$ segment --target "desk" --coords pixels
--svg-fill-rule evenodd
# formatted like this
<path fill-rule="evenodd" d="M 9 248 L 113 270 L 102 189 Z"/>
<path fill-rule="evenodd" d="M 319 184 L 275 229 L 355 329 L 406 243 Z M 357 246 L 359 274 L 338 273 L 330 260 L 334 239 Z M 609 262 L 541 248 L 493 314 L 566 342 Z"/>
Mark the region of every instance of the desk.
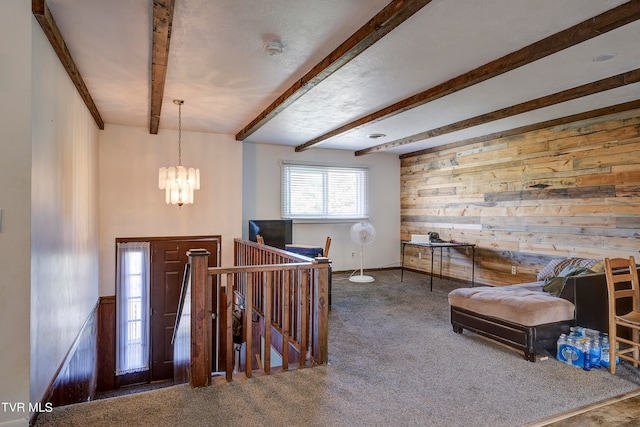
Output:
<path fill-rule="evenodd" d="M 472 288 L 475 283 L 475 244 L 461 243 L 446 243 L 448 242 L 437 243 L 402 241 L 402 250 L 401 273 L 401 281 L 403 281 L 404 265 L 404 254 L 405 246 L 410 245 L 410 246 L 429 247 L 431 251 L 430 289 L 432 292 L 433 286 L 433 268 L 434 252 L 436 248 L 440 248 L 440 278 L 442 278 L 442 248 L 471 248 L 472 256 Z"/>

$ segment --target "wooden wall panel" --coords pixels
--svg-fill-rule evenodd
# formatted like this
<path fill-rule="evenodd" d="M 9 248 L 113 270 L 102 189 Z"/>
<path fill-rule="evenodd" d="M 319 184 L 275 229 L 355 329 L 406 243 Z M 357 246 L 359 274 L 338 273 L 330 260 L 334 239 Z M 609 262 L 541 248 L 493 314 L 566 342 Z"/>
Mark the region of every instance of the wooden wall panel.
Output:
<path fill-rule="evenodd" d="M 552 258 L 569 256 L 596 258 L 637 255 L 640 248 L 640 109 L 461 146 L 450 145 L 401 157 L 401 240 L 410 240 L 412 234 L 425 234 L 430 231 L 439 232 L 441 239 L 476 243 L 476 283 L 504 285 L 535 280 L 537 272 Z M 469 280 L 470 259 L 462 254 L 444 252 L 443 275 L 463 280 Z M 418 249 L 406 247 L 405 264 L 410 268 L 426 271 L 430 269 L 430 251 L 423 251 L 422 259 L 418 259 Z M 441 259 L 437 255 L 433 267 L 439 271 Z M 511 274 L 511 265 L 517 266 L 517 275 Z"/>
<path fill-rule="evenodd" d="M 60 406 L 92 400 L 95 396 L 96 389 L 97 353 L 97 329 L 98 305 L 97 303 L 62 363 L 45 396 L 43 403 L 50 402 L 55 406 Z"/>
<path fill-rule="evenodd" d="M 98 353 L 97 382 L 97 391 L 109 391 L 115 389 L 115 369 L 116 347 L 116 309 L 115 296 L 100 297 L 98 309 Z"/>

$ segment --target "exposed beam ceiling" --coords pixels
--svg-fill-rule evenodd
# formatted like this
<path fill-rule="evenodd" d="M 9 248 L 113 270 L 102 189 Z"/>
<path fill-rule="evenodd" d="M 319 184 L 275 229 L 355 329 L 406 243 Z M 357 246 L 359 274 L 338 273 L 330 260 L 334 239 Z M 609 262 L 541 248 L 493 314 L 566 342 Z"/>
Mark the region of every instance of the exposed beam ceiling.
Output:
<path fill-rule="evenodd" d="M 529 129 L 630 108 L 640 101 L 640 82 L 637 77 L 640 52 L 640 0 L 565 0 L 551 3 L 526 0 L 345 0 L 263 2 L 248 0 L 110 0 L 33 0 L 33 12 L 101 129 L 105 123 L 149 128 L 151 133 L 176 126 L 161 109 L 164 100 L 184 99 L 189 107 L 183 116 L 183 130 L 230 134 L 247 144 L 257 143 L 283 145 L 299 152 L 313 148 L 348 150 L 357 155 L 387 153 L 402 156 Z M 263 47 L 273 40 L 283 43 L 284 54 L 271 56 Z M 369 134 L 386 134 L 380 139 L 370 139 Z"/>
<path fill-rule="evenodd" d="M 150 125 L 149 126 L 151 134 L 157 134 L 159 127 L 169 55 L 170 42 L 175 4 L 175 0 L 153 0 L 153 25 L 152 48 L 151 75 Z"/>
<path fill-rule="evenodd" d="M 355 155 L 362 155 L 389 149 L 453 132 L 513 116 L 538 109 L 587 96 L 601 92 L 618 88 L 627 85 L 640 82 L 640 68 L 632 71 L 593 82 L 563 91 L 487 113 L 437 128 L 428 130 L 402 139 L 357 151 Z"/>
<path fill-rule="evenodd" d="M 236 139 L 240 141 L 244 140 L 264 124 L 285 109 L 336 71 L 346 64 L 428 4 L 432 0 L 393 0 L 388 6 L 383 9 L 314 67 L 300 79 L 299 79 L 236 135 Z"/>
<path fill-rule="evenodd" d="M 450 80 L 361 118 L 296 147 L 296 151 L 302 151 L 317 145 L 328 139 L 349 131 L 392 116 L 435 100 L 502 74 L 583 42 L 636 20 L 640 18 L 640 3 L 627 3 L 566 29 Z M 420 139 L 419 134 L 401 140 L 358 151 L 360 155 L 402 145 Z"/>
<path fill-rule="evenodd" d="M 477 143 L 490 140 L 507 137 L 538 130 L 594 118 L 633 110 L 640 109 L 640 101 L 632 101 L 627 103 L 612 106 L 564 117 L 537 123 L 530 125 L 511 129 L 504 131 L 460 141 L 453 143 L 400 155 L 400 158 L 404 158 L 422 155 Z"/>

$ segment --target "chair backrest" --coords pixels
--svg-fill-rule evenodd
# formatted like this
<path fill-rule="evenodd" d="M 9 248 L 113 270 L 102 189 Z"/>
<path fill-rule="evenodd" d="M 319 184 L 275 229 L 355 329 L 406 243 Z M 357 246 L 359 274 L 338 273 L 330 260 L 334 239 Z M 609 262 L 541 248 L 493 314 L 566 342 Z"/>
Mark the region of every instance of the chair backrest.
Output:
<path fill-rule="evenodd" d="M 627 313 L 616 313 L 616 300 L 623 298 L 632 298 L 632 309 L 636 311 L 640 311 L 640 289 L 638 279 L 637 269 L 634 257 L 630 255 L 630 259 L 618 258 L 613 259 L 605 258 L 605 271 L 606 275 L 609 300 L 609 308 L 610 316 L 625 314 Z"/>
<path fill-rule="evenodd" d="M 327 237 L 326 240 L 323 256 L 326 257 L 328 257 L 329 250 L 331 242 L 331 237 Z"/>

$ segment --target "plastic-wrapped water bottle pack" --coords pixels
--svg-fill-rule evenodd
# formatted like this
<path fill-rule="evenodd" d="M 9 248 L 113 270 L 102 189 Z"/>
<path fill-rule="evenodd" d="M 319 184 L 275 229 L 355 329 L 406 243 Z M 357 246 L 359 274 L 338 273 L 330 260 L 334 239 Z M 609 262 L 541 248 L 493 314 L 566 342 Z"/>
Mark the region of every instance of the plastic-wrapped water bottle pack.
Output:
<path fill-rule="evenodd" d="M 609 352 L 609 338 L 607 334 L 599 331 L 577 326 L 579 327 L 572 327 L 569 335 L 562 334 L 557 341 L 557 359 L 563 363 L 589 371 L 593 368 L 610 367 Z M 619 363 L 619 359 L 617 356 L 615 363 Z"/>

